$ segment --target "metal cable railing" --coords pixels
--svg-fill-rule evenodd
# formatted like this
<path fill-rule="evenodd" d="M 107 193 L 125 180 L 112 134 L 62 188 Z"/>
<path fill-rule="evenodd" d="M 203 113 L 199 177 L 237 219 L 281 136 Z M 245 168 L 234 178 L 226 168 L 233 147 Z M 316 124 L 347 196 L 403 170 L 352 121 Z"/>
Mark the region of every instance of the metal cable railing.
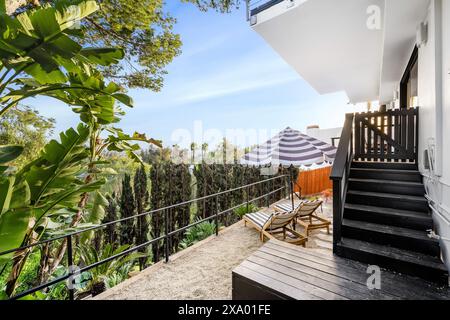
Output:
<path fill-rule="evenodd" d="M 250 204 L 259 200 L 266 198 L 267 205 L 269 205 L 269 197 L 273 195 L 289 188 L 291 196 L 293 191 L 293 184 L 291 175 L 282 175 L 213 194 L 157 209 L 140 214 L 106 223 L 66 234 L 49 239 L 26 245 L 21 247 L 0 252 L 0 256 L 21 251 L 60 240 L 67 240 L 67 255 L 68 273 L 64 275 L 10 297 L 11 300 L 16 300 L 24 297 L 64 281 L 72 279 L 76 276 L 108 262 L 144 248 L 164 239 L 165 253 L 165 261 L 169 262 L 170 253 L 169 246 L 169 242 L 170 238 L 179 233 L 200 224 L 214 219 L 216 230 L 216 237 L 219 232 L 219 217 L 230 213 L 242 206 L 246 205 L 248 210 Z M 161 236 L 135 246 L 117 254 L 74 271 L 73 264 L 74 253 L 73 246 L 73 237 L 77 236 L 86 232 L 97 231 L 111 225 L 116 224 L 140 217 L 154 214 L 162 211 L 164 214 L 165 233 Z M 209 217 L 197 221 L 181 228 L 169 232 L 168 223 L 168 215 L 170 210 L 175 208 L 180 207 L 211 198 L 215 198 L 217 211 Z M 222 211 L 218 211 L 219 196 L 245 190 L 247 198 L 245 202 Z M 269 182 L 273 182 L 279 179 L 284 179 L 284 186 L 271 191 L 252 199 L 249 198 L 250 188 L 262 184 L 268 185 Z M 69 286 L 69 299 L 74 301 L 75 295 L 75 289 Z M 287 183 L 286 179 L 290 180 Z"/>
<path fill-rule="evenodd" d="M 246 1 L 247 5 L 247 18 L 248 22 L 251 18 L 251 17 L 263 11 L 268 9 L 273 6 L 282 2 L 286 0 L 248 0 Z"/>

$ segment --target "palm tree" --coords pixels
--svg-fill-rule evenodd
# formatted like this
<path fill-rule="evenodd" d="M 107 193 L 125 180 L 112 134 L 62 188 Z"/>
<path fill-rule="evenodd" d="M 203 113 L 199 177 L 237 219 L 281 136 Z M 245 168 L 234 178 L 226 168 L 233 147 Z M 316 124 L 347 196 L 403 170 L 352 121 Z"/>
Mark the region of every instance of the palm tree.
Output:
<path fill-rule="evenodd" d="M 162 148 L 160 151 L 160 161 L 162 162 L 166 161 L 169 161 L 171 157 L 172 151 L 170 148 Z"/>
<path fill-rule="evenodd" d="M 224 166 L 226 164 L 227 154 L 227 149 L 228 143 L 225 137 L 223 139 L 222 152 L 223 162 Z"/>
<path fill-rule="evenodd" d="M 208 148 L 208 144 L 207 143 L 203 143 L 201 147 L 202 153 L 202 162 L 204 161 L 204 157 L 206 152 Z"/>
<path fill-rule="evenodd" d="M 195 162 L 195 151 L 197 148 L 197 144 L 194 142 L 192 142 L 190 146 L 191 150 L 191 156 L 192 157 L 191 160 L 193 165 Z"/>

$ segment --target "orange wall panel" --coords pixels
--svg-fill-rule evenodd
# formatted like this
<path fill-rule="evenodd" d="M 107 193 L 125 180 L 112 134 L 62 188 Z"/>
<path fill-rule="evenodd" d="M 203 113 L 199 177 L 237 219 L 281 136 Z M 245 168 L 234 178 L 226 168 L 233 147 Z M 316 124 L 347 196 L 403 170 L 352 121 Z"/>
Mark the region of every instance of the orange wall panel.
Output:
<path fill-rule="evenodd" d="M 316 169 L 318 170 L 304 171 L 300 172 L 296 183 L 294 188 L 295 192 L 299 192 L 301 188 L 301 195 L 303 196 L 316 194 L 320 193 L 325 190 L 333 188 L 332 182 L 329 177 L 330 177 L 332 167 L 325 167 L 327 168 Z"/>

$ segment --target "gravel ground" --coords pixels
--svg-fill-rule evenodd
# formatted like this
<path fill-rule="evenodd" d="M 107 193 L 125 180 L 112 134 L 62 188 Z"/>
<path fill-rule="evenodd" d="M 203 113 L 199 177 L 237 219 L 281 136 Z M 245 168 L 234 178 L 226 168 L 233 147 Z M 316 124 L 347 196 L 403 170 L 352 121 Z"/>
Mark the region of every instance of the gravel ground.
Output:
<path fill-rule="evenodd" d="M 171 257 L 170 263 L 158 263 L 112 289 L 94 298 L 97 299 L 120 300 L 156 300 L 179 299 L 194 300 L 215 299 L 226 300 L 231 299 L 231 280 L 232 270 L 262 245 L 257 231 L 244 226 L 243 222 L 240 222 L 222 231 L 218 237 L 213 236 Z M 332 237 L 323 230 L 311 232 L 307 247 L 313 250 L 329 253 L 332 246 Z M 325 203 L 322 216 L 331 218 L 331 203 Z"/>

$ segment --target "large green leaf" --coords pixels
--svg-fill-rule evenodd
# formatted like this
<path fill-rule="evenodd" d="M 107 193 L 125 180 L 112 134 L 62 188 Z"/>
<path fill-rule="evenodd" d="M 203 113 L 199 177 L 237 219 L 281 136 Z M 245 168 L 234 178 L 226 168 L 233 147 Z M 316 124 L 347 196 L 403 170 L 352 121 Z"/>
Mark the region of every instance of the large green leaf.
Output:
<path fill-rule="evenodd" d="M 14 160 L 20 156 L 21 155 L 23 151 L 23 147 L 18 145 L 0 145 L 0 164 L 5 164 Z"/>
<path fill-rule="evenodd" d="M 76 208 L 76 207 L 82 194 L 93 192 L 101 188 L 105 184 L 106 180 L 105 179 L 101 179 L 90 183 L 86 184 L 76 187 L 72 187 L 67 190 L 54 195 L 45 203 L 45 206 L 40 208 L 36 210 L 34 215 L 37 220 L 39 220 L 51 212 L 64 208 Z"/>
<path fill-rule="evenodd" d="M 98 10 L 98 6 L 95 0 L 61 0 L 53 2 L 53 5 L 47 4 L 35 9 L 28 10 L 15 17 L 0 13 L 0 58 L 4 59 L 5 66 L 11 67 L 18 72 L 24 72 L 31 76 L 41 84 L 50 84 L 66 82 L 68 78 L 67 72 L 85 72 L 85 65 L 102 65 L 107 66 L 120 61 L 124 56 L 123 50 L 114 48 L 84 48 L 73 37 L 78 33 L 73 30 L 79 29 L 81 20 Z"/>
<path fill-rule="evenodd" d="M 15 177 L 0 177 L 0 218 L 3 213 L 4 213 L 9 210 L 11 200 L 14 188 Z"/>
<path fill-rule="evenodd" d="M 19 210 L 12 210 L 8 211 L 0 216 L 0 253 L 14 248 L 20 247 L 24 240 L 26 234 L 27 234 L 29 222 L 32 215 L 32 210 L 29 208 L 23 208 Z M 13 253 L 0 256 L 0 267 L 12 259 Z"/>
<path fill-rule="evenodd" d="M 16 81 L 21 86 L 21 89 L 10 91 L 7 95 L 0 99 L 0 103 L 16 103 L 28 96 L 43 95 L 55 98 L 68 104 L 74 106 L 73 111 L 80 114 L 80 119 L 84 122 L 89 124 L 93 122 L 99 123 L 105 125 L 118 122 L 123 113 L 117 105 L 117 101 L 126 105 L 132 107 L 132 98 L 121 92 L 122 88 L 113 83 L 106 84 L 103 79 L 98 73 L 92 72 L 92 74 L 87 74 L 83 75 L 77 74 L 70 75 L 70 84 L 62 84 L 42 85 L 37 81 L 26 78 L 21 78 Z"/>
<path fill-rule="evenodd" d="M 60 134 L 60 142 L 53 140 L 48 143 L 44 148 L 39 158 L 24 168 L 19 174 L 23 175 L 28 183 L 30 188 L 32 205 L 41 202 L 46 202 L 46 199 L 51 197 L 73 186 L 81 185 L 83 183 L 77 177 L 77 175 L 83 167 L 83 160 L 88 159 L 88 151 L 84 145 L 89 136 L 90 131 L 87 126 L 79 125 L 77 131 L 71 128 L 65 132 Z"/>
<path fill-rule="evenodd" d="M 96 191 L 92 197 L 92 203 L 89 209 L 89 213 L 86 217 L 85 221 L 92 224 L 96 225 L 100 224 L 105 216 L 105 208 L 108 204 L 108 200 L 103 196 L 101 192 Z M 91 232 L 86 232 L 81 235 L 81 243 L 85 243 L 93 237 L 95 231 L 89 231 Z M 101 232 L 99 229 L 97 232 Z"/>
<path fill-rule="evenodd" d="M 3 177 L 0 181 L 0 206 L 1 210 L 0 221 L 0 252 L 18 247 L 23 243 L 35 224 L 30 222 L 33 217 L 38 226 L 42 217 L 62 209 L 69 209 L 76 208 L 82 194 L 96 191 L 104 184 L 106 180 L 97 180 L 87 183 L 83 181 L 79 174 L 84 171 L 89 161 L 89 154 L 85 145 L 90 133 L 89 127 L 80 124 L 76 130 L 70 129 L 60 135 L 60 141 L 52 140 L 45 147 L 37 159 L 26 166 L 12 178 Z M 0 257 L 0 266 L 11 259 L 12 255 L 11 254 Z"/>
<path fill-rule="evenodd" d="M 95 0 L 61 0 L 55 2 L 54 6 L 56 9 L 56 18 L 62 30 L 73 29 L 79 21 L 85 18 L 98 10 L 99 6 Z"/>
<path fill-rule="evenodd" d="M 37 36 L 42 39 L 47 40 L 52 39 L 61 33 L 62 31 L 58 22 L 56 18 L 56 9 L 49 6 L 45 6 L 45 7 L 24 14 L 24 16 L 28 15 L 31 23 L 32 29 Z"/>
<path fill-rule="evenodd" d="M 87 58 L 87 60 L 91 62 L 99 65 L 108 66 L 112 64 L 117 64 L 124 56 L 124 50 L 117 48 L 85 48 L 80 51 L 81 55 Z"/>

